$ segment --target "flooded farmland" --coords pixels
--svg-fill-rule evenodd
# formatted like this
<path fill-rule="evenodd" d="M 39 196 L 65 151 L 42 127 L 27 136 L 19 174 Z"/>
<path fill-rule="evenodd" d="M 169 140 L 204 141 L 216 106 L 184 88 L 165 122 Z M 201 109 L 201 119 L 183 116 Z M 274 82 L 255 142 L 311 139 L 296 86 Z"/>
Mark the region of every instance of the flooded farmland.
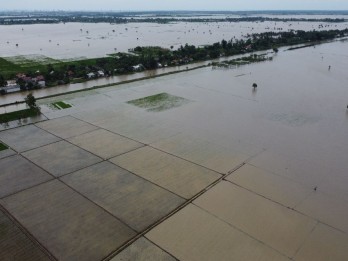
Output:
<path fill-rule="evenodd" d="M 212 44 L 223 39 L 229 40 L 233 38 L 240 39 L 247 34 L 275 31 L 302 30 L 318 30 L 343 29 L 348 26 L 348 22 L 338 23 L 312 22 L 247 22 L 229 23 L 225 22 L 199 23 L 192 23 L 178 22 L 167 24 L 143 23 L 113 24 L 99 23 L 84 24 L 80 23 L 74 23 L 46 25 L 20 25 L 0 26 L 0 34 L 3 36 L 0 41 L 0 51 L 1 57 L 7 57 L 23 55 L 39 55 L 62 60 L 102 57 L 108 54 L 119 52 L 126 52 L 131 48 L 138 46 L 160 46 L 166 48 L 174 47 L 175 49 L 186 43 L 197 46 L 201 45 Z M 318 26 L 323 24 L 323 28 Z"/>
<path fill-rule="evenodd" d="M 218 69 L 214 70 L 210 67 L 163 77 L 95 90 L 86 96 L 79 93 L 61 97 L 52 98 L 52 100 L 66 99 L 72 104 L 77 104 L 72 109 L 66 110 L 68 114 L 74 113 L 86 115 L 91 112 L 83 104 L 93 104 L 92 110 L 104 109 L 111 104 L 115 104 L 116 115 L 123 114 L 123 108 L 128 110 L 131 119 L 122 117 L 122 125 L 127 125 L 134 115 L 138 121 L 145 115 L 144 121 L 154 118 L 165 128 L 171 129 L 179 135 L 172 138 L 176 142 L 184 142 L 190 136 L 179 134 L 182 131 L 190 135 L 207 139 L 221 145 L 238 146 L 246 155 L 253 155 L 265 149 L 270 149 L 275 153 L 275 157 L 289 157 L 296 168 L 315 168 L 311 171 L 304 169 L 293 173 L 288 178 L 310 186 L 319 186 L 328 192 L 348 200 L 348 190 L 341 186 L 343 180 L 348 179 L 345 174 L 348 167 L 346 159 L 348 145 L 347 136 L 348 115 L 346 110 L 348 93 L 348 78 L 346 71 L 348 64 L 348 41 L 338 41 L 312 47 L 289 51 L 281 50 L 278 54 L 274 54 L 273 61 L 243 66 L 233 69 Z M 122 103 L 134 99 L 164 92 L 193 101 L 179 108 L 156 113 L 146 112 Z M 53 112 L 47 111 L 47 115 L 65 115 L 63 111 Z M 332 184 L 334 175 L 340 182 Z M 254 81 L 259 86 L 255 89 L 251 88 Z M 328 167 L 330 176 L 323 175 Z M 45 99 L 39 102 L 44 105 Z M 312 166 L 309 162 L 316 162 Z M 283 174 L 288 175 L 285 169 Z"/>
<path fill-rule="evenodd" d="M 170 68 L 92 81 L 86 83 L 38 90 L 37 97 L 42 97 L 62 91 L 61 96 L 39 99 L 43 117 L 29 124 L 18 119 L 11 127 L 0 125 L 0 142 L 9 147 L 0 151 L 0 224 L 7 229 L 0 237 L 0 251 L 0 259 L 21 255 L 22 260 L 135 260 L 139 257 L 149 260 L 276 260 L 347 260 L 348 234 L 348 160 L 348 40 L 341 39 L 291 51 L 284 47 L 267 54 L 274 59 L 258 63 L 219 68 L 211 66 L 164 76 L 69 94 L 62 92 L 133 79 L 177 69 Z M 106 35 L 114 25 L 94 24 L 89 26 L 90 34 Z M 71 42 L 65 53 L 52 51 L 50 57 L 61 59 L 80 53 Z M 191 41 L 220 41 L 225 30 L 222 24 L 209 36 Z M 0 97 L 1 103 L 23 99 L 25 92 Z M 162 38 L 162 44 L 183 43 L 168 32 L 168 39 Z M 157 34 L 171 26 L 193 26 L 194 24 L 177 23 L 155 29 Z M 87 55 L 105 55 L 108 51 L 105 44 L 105 49 L 95 50 Z M 55 103 L 70 105 L 65 108 L 52 108 Z M 127 25 L 129 37 L 136 30 Z M 98 46 L 109 39 L 97 39 Z M 246 25 L 249 29 L 253 24 L 242 23 L 234 26 Z M 20 244 L 13 244 L 12 238 L 17 238 Z M 64 24 L 55 25 L 63 32 Z M 199 24 L 207 30 L 212 25 Z M 81 24 L 70 30 L 80 30 Z M 239 32 L 235 27 L 233 31 L 238 36 Z M 28 47 L 28 54 L 35 50 Z"/>

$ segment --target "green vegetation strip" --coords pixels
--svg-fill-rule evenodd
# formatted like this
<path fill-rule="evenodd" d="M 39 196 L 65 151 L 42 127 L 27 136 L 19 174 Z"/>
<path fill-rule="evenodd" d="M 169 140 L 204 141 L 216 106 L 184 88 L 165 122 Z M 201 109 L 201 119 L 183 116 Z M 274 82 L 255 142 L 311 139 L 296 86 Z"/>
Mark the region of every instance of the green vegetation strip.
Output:
<path fill-rule="evenodd" d="M 0 142 L 0 151 L 2 151 L 8 149 L 8 147 L 4 144 Z"/>
<path fill-rule="evenodd" d="M 155 95 L 149 96 L 142 98 L 126 102 L 132 104 L 141 108 L 145 108 L 149 111 L 160 111 L 167 110 L 171 108 L 178 107 L 190 101 L 181 97 L 174 96 L 167 93 L 161 93 Z"/>
<path fill-rule="evenodd" d="M 295 12 L 283 12 L 273 13 L 265 12 L 259 13 L 257 17 L 254 12 L 243 12 L 243 16 L 240 12 L 222 12 L 224 13 L 201 12 L 197 15 L 186 12 L 157 12 L 153 14 L 155 16 L 147 17 L 149 14 L 145 12 L 129 12 L 125 13 L 115 12 L 100 13 L 92 12 L 71 12 L 67 13 L 55 12 L 31 12 L 30 13 L 26 12 L 21 12 L 20 17 L 16 14 L 3 12 L 4 16 L 0 17 L 0 25 L 29 24 L 47 24 L 70 23 L 103 23 L 116 24 L 139 23 L 153 23 L 162 24 L 183 22 L 188 23 L 201 23 L 224 22 L 231 22 L 235 23 L 240 22 L 264 22 L 268 21 L 273 22 L 314 22 L 337 23 L 341 23 L 347 21 L 347 19 L 341 18 L 295 18 L 290 16 L 288 17 L 269 17 L 270 15 L 279 14 L 283 15 L 294 14 L 299 14 Z M 332 15 L 345 14 L 345 12 L 333 12 L 320 12 L 320 14 Z M 214 14 L 226 15 L 228 17 L 214 17 Z M 243 17 L 231 17 L 237 15 Z M 318 14 L 317 12 L 309 14 Z"/>
<path fill-rule="evenodd" d="M 255 54 L 253 55 L 252 55 L 235 59 L 227 61 L 217 62 L 213 62 L 212 65 L 217 67 L 221 67 L 228 68 L 231 66 L 244 65 L 248 64 L 261 62 L 266 61 L 271 61 L 274 59 L 271 57 L 267 57 L 266 54 L 259 55 Z"/>
<path fill-rule="evenodd" d="M 0 123 L 4 123 L 20 119 L 24 118 L 33 117 L 39 115 L 38 111 L 34 109 L 24 109 L 26 110 L 21 110 L 7 113 L 3 114 L 0 114 Z"/>
<path fill-rule="evenodd" d="M 69 104 L 67 104 L 61 101 L 53 103 L 52 104 L 53 106 L 59 109 L 65 109 L 73 107 Z"/>

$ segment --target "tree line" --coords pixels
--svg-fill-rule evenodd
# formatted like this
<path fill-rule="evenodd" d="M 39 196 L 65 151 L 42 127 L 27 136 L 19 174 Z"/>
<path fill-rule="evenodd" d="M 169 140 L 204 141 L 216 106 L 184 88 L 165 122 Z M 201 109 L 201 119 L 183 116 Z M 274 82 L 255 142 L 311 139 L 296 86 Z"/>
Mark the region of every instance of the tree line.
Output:
<path fill-rule="evenodd" d="M 43 15 L 15 17 L 0 17 L 0 25 L 10 25 L 41 24 L 46 24 L 69 23 L 73 22 L 84 23 L 106 23 L 115 24 L 138 23 L 154 23 L 163 24 L 179 22 L 194 23 L 231 22 L 229 23 L 246 22 L 265 22 L 269 21 L 274 22 L 314 22 L 337 23 L 345 22 L 348 20 L 341 18 L 285 18 L 267 17 L 255 16 L 237 17 L 233 18 L 229 17 L 223 18 L 205 18 L 195 17 L 191 18 L 175 17 L 147 17 L 143 18 L 139 17 L 126 17 L 123 15 L 116 14 L 111 14 L 103 16 L 99 15 L 92 15 L 79 14 L 75 15 L 60 16 L 54 15 Z"/>
<path fill-rule="evenodd" d="M 86 74 L 102 71 L 104 76 L 109 76 L 134 72 L 134 66 L 141 64 L 144 69 L 154 69 L 164 66 L 175 66 L 227 56 L 249 53 L 256 51 L 271 49 L 277 52 L 279 47 L 300 44 L 313 44 L 334 39 L 348 35 L 348 29 L 343 30 L 311 31 L 304 31 L 300 30 L 287 32 L 267 32 L 247 35 L 244 39 L 235 39 L 225 40 L 204 46 L 196 46 L 187 44 L 183 45 L 176 49 L 172 45 L 170 48 L 154 47 L 143 47 L 139 46 L 130 51 L 132 53 L 117 53 L 107 57 L 55 64 L 45 66 L 40 72 L 44 76 L 48 86 L 53 86 L 73 82 L 77 79 L 87 80 Z M 30 76 L 35 77 L 35 72 L 28 71 L 22 72 Z M 5 79 L 0 74 L 0 86 L 5 83 Z"/>

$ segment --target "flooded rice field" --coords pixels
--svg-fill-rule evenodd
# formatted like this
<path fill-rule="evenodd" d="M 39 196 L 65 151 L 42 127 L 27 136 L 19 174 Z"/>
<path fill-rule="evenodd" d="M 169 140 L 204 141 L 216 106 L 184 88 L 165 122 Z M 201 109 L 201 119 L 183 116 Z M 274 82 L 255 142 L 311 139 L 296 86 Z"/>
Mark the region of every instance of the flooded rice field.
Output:
<path fill-rule="evenodd" d="M 105 110 L 110 106 L 117 115 L 125 113 L 128 117 L 121 116 L 122 125 L 128 130 L 127 124 L 134 117 L 143 123 L 150 118 L 157 121 L 174 136 L 173 141 L 183 143 L 190 141 L 189 135 L 213 141 L 223 146 L 236 145 L 245 155 L 254 155 L 265 149 L 270 150 L 275 154 L 269 155 L 271 161 L 272 157 L 289 157 L 289 164 L 298 169 L 290 174 L 284 169 L 282 174 L 300 183 L 312 186 L 320 186 L 324 190 L 348 200 L 348 190 L 342 185 L 348 178 L 346 174 L 348 167 L 346 159 L 348 144 L 347 130 L 348 124 L 348 113 L 346 109 L 348 102 L 348 77 L 346 73 L 348 66 L 348 42 L 338 41 L 312 47 L 289 51 L 281 50 L 271 61 L 243 66 L 233 69 L 213 69 L 209 67 L 158 78 L 94 90 L 81 96 L 79 93 L 61 97 L 52 98 L 52 100 L 65 100 L 74 105 L 71 109 L 51 112 L 48 108 L 46 115 L 82 114 L 88 118 L 89 114 L 99 110 Z M 166 93 L 192 101 L 178 108 L 157 112 L 147 111 L 126 103 L 133 100 L 162 93 Z M 151 142 L 159 137 L 149 136 L 143 142 Z M 252 88 L 252 83 L 257 83 L 258 88 Z M 46 102 L 42 99 L 43 110 Z M 137 132 L 133 138 L 139 138 Z M 221 170 L 228 171 L 221 165 Z M 332 178 L 337 177 L 337 184 Z M 103 117 L 95 120 L 101 122 Z M 132 135 L 127 132 L 121 134 Z M 184 136 L 181 132 L 188 132 Z"/>
<path fill-rule="evenodd" d="M 10 146 L 0 154 L 0 187 L 0 220 L 7 229 L 2 239 L 5 245 L 15 245 L 9 251 L 0 251 L 0 259 L 20 253 L 23 260 L 48 259 L 47 252 L 59 260 L 104 260 L 106 256 L 113 261 L 126 259 L 133 260 L 135 256 L 146 256 L 150 261 L 160 257 L 166 260 L 254 260 L 347 260 L 348 235 L 348 174 L 348 113 L 347 109 L 348 99 L 348 41 L 337 41 L 290 51 L 281 50 L 272 56 L 274 60 L 231 68 L 214 69 L 209 67 L 156 78 L 39 100 L 44 118 L 33 124 L 0 131 L 0 141 Z M 73 107 L 55 111 L 50 104 L 61 101 Z M 35 240 L 35 245 L 17 228 L 19 223 Z M 12 238 L 20 240 L 20 244 L 13 244 Z"/>
<path fill-rule="evenodd" d="M 229 23 L 225 22 L 199 23 L 178 22 L 166 24 L 144 23 L 114 24 L 99 23 L 93 24 L 74 23 L 47 25 L 38 24 L 36 25 L 20 25 L 0 26 L 0 33 L 2 36 L 0 42 L 0 57 L 9 57 L 23 55 L 38 56 L 39 61 L 43 57 L 48 57 L 48 62 L 55 62 L 51 59 L 67 60 L 74 59 L 102 57 L 108 54 L 119 52 L 126 52 L 131 48 L 138 46 L 159 46 L 167 48 L 173 47 L 175 49 L 185 44 L 200 45 L 211 44 L 224 39 L 229 40 L 233 38 L 240 39 L 247 34 L 275 31 L 302 30 L 314 30 L 345 29 L 348 25 L 348 23 L 302 22 L 249 22 Z"/>
<path fill-rule="evenodd" d="M 35 97 L 38 98 L 54 95 L 61 94 L 68 92 L 86 89 L 92 88 L 98 86 L 108 85 L 113 84 L 118 84 L 127 81 L 131 81 L 143 78 L 157 76 L 163 74 L 171 73 L 183 70 L 190 69 L 206 65 L 210 63 L 210 60 L 205 62 L 200 62 L 183 66 L 167 67 L 154 70 L 148 70 L 141 72 L 136 73 L 117 76 L 113 76 L 105 78 L 100 78 L 81 83 L 70 84 L 62 85 L 55 87 L 39 89 L 33 91 L 29 91 L 9 93 L 5 95 L 0 95 L 0 105 L 15 103 L 17 101 L 22 101 L 30 93 L 34 93 Z M 7 106 L 7 111 L 14 111 L 19 109 L 23 107 L 23 104 L 17 104 L 12 106 Z M 0 108 L 0 113 L 4 112 L 5 108 Z"/>

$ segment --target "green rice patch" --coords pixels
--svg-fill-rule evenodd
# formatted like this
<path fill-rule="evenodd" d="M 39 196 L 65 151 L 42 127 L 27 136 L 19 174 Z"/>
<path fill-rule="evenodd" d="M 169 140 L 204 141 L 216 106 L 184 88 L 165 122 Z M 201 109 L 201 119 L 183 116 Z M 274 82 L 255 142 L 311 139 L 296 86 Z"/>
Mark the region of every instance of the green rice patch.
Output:
<path fill-rule="evenodd" d="M 73 106 L 62 101 L 60 101 L 58 102 L 52 103 L 52 105 L 56 108 L 60 110 L 63 109 L 71 108 Z"/>
<path fill-rule="evenodd" d="M 3 114 L 0 114 L 0 123 L 4 123 L 8 122 L 25 118 L 38 116 L 40 113 L 38 110 L 34 109 L 23 109 L 25 110 L 21 110 L 7 113 Z"/>
<path fill-rule="evenodd" d="M 128 103 L 136 106 L 142 108 L 147 109 L 147 111 L 157 111 L 155 112 L 167 110 L 173 108 L 178 107 L 189 102 L 190 101 L 184 98 L 171 95 L 167 93 L 162 93 L 150 96 L 126 102 Z"/>
<path fill-rule="evenodd" d="M 4 144 L 0 142 L 0 151 L 2 151 L 8 149 L 8 147 Z"/>
<path fill-rule="evenodd" d="M 0 71 L 3 76 L 6 76 L 10 74 L 15 72 L 19 72 L 21 69 L 21 67 L 20 66 L 8 61 L 9 60 L 3 59 L 5 58 L 0 58 Z"/>

